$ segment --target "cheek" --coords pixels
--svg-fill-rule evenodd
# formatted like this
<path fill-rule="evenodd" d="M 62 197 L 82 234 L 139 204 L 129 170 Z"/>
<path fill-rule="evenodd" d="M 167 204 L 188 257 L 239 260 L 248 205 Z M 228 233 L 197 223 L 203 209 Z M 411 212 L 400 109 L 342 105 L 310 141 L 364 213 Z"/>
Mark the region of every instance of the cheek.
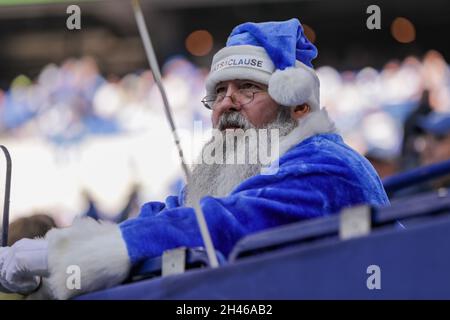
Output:
<path fill-rule="evenodd" d="M 245 111 L 247 118 L 253 125 L 258 126 L 262 126 L 274 121 L 277 115 L 278 107 L 279 106 L 270 104 L 271 105 L 263 104 L 265 105 L 256 105 L 252 107 L 246 109 Z"/>
<path fill-rule="evenodd" d="M 212 111 L 211 118 L 211 120 L 213 127 L 216 126 L 216 125 L 218 122 L 220 114 L 216 111 Z"/>

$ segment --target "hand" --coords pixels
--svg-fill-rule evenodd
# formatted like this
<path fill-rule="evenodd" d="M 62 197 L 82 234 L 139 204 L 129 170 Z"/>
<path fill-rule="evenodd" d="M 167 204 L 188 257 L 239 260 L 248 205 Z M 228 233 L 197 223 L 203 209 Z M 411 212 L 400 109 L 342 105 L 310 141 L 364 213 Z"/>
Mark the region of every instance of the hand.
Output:
<path fill-rule="evenodd" d="M 9 247 L 0 247 L 0 272 L 4 263 L 5 258 L 6 258 L 8 253 L 11 248 Z M 9 293 L 11 293 L 11 291 L 6 288 L 2 285 L 2 280 L 0 277 L 0 292 Z"/>
<path fill-rule="evenodd" d="M 36 240 L 26 239 L 22 239 L 8 249 L 0 251 L 0 260 L 3 260 L 0 275 L 0 284 L 5 288 L 13 292 L 28 293 L 34 290 L 39 286 L 40 280 L 40 276 L 45 276 L 48 272 L 48 264 L 47 260 L 48 252 L 48 241 L 41 239 Z"/>
<path fill-rule="evenodd" d="M 9 282 L 0 277 L 0 291 L 6 293 L 17 293 L 21 294 L 26 295 L 36 290 L 39 286 L 41 280 L 39 276 L 25 276 L 21 277 L 17 277 L 14 282 Z"/>

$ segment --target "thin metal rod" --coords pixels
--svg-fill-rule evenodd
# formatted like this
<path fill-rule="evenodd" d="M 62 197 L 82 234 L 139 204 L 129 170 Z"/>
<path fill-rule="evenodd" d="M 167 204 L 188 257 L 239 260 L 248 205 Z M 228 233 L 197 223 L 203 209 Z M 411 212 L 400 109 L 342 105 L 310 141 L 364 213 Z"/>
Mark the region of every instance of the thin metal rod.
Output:
<path fill-rule="evenodd" d="M 6 247 L 8 242 L 9 219 L 10 192 L 12 167 L 11 158 L 8 150 L 5 146 L 1 145 L 0 146 L 5 156 L 6 160 L 6 174 L 5 187 L 4 206 L 3 210 L 2 235 L 2 247 Z"/>
<path fill-rule="evenodd" d="M 164 109 L 166 117 L 169 123 L 180 158 L 182 167 L 187 179 L 191 178 L 190 177 L 190 172 L 186 164 L 181 146 L 180 141 L 172 115 L 167 96 L 162 83 L 161 79 L 161 75 L 154 50 L 151 41 L 145 22 L 140 5 L 138 0 L 132 0 L 133 8 L 136 20 L 141 38 L 143 43 L 146 54 L 154 79 L 161 94 L 163 101 Z"/>
<path fill-rule="evenodd" d="M 139 0 L 131 0 L 136 21 L 150 67 L 155 81 L 161 94 L 163 101 L 165 113 L 170 126 L 181 161 L 182 167 L 188 183 L 190 180 L 190 172 L 186 164 L 178 135 L 176 129 L 175 123 L 174 123 L 166 93 L 161 80 L 161 75 L 159 67 L 151 41 L 140 5 Z M 219 266 L 218 261 L 204 215 L 199 205 L 195 205 L 194 210 L 201 234 L 207 253 L 210 266 L 214 268 Z"/>

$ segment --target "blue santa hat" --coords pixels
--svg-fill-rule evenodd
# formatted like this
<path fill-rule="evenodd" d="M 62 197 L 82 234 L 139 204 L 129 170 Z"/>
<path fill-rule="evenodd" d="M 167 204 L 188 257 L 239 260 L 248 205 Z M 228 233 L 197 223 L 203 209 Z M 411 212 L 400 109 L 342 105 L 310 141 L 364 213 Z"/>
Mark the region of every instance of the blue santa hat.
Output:
<path fill-rule="evenodd" d="M 206 81 L 206 90 L 208 95 L 214 94 L 216 85 L 220 82 L 237 79 L 247 79 L 268 85 L 268 93 L 279 104 L 285 106 L 294 106 L 308 103 L 313 111 L 320 109 L 319 94 L 319 80 L 310 62 L 317 56 L 317 49 L 306 37 L 298 19 L 291 19 L 286 21 L 257 23 L 244 23 L 234 28 L 229 37 L 226 46 L 217 52 L 213 58 L 210 73 Z"/>

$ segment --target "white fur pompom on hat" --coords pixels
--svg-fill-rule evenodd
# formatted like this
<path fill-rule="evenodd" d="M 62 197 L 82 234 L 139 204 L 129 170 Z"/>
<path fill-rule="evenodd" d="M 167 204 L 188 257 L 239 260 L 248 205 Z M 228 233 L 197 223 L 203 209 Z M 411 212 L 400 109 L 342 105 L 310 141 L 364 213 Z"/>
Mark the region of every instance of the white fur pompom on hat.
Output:
<path fill-rule="evenodd" d="M 320 106 L 319 98 L 320 92 L 320 83 L 317 75 L 312 68 L 310 68 L 299 62 L 298 62 L 295 67 L 289 67 L 283 70 L 276 70 L 270 77 L 268 85 L 268 93 L 278 104 L 291 107 L 306 103 L 310 106 L 312 111 L 319 110 Z"/>

